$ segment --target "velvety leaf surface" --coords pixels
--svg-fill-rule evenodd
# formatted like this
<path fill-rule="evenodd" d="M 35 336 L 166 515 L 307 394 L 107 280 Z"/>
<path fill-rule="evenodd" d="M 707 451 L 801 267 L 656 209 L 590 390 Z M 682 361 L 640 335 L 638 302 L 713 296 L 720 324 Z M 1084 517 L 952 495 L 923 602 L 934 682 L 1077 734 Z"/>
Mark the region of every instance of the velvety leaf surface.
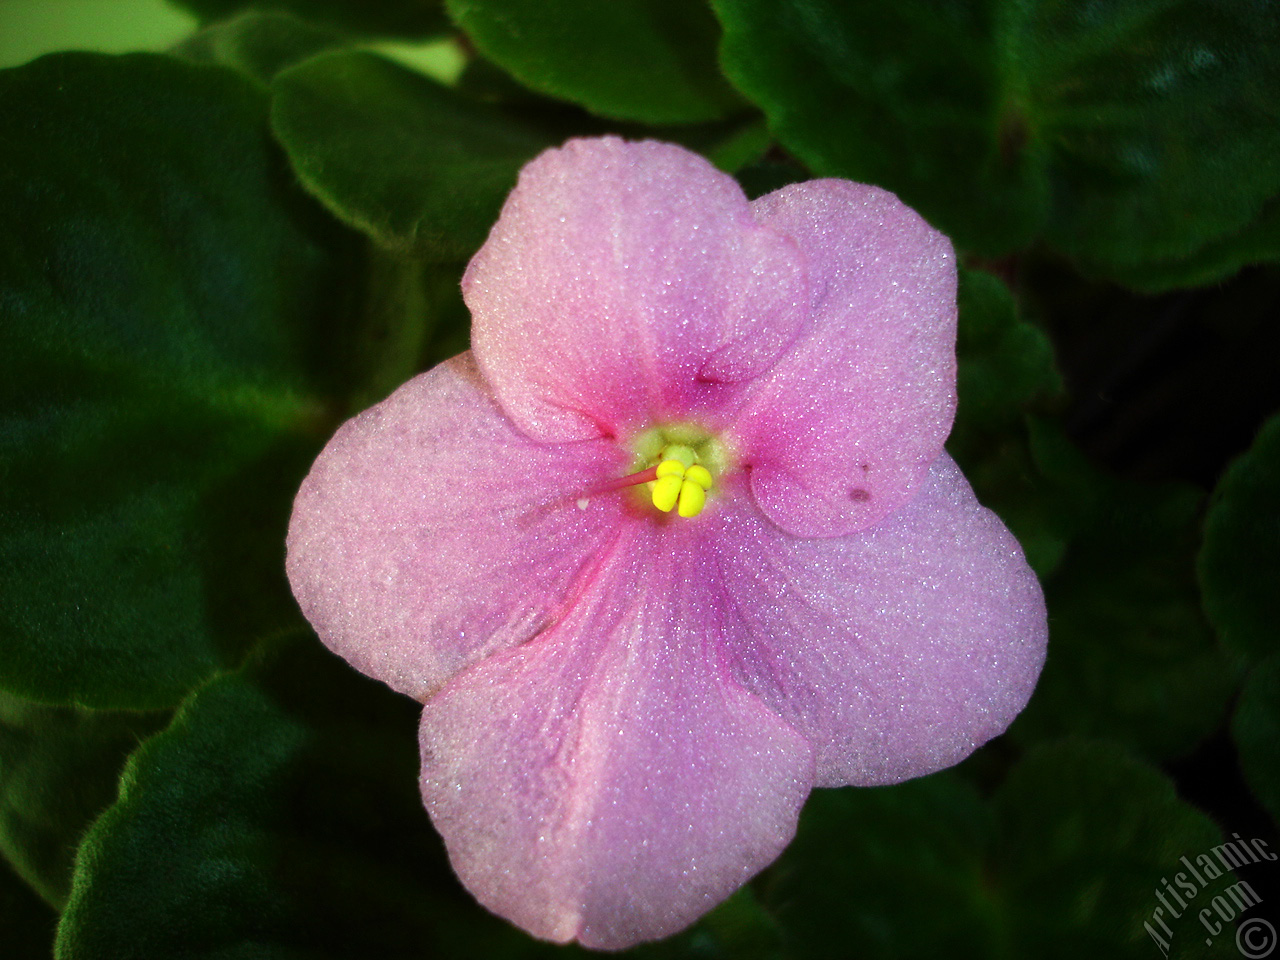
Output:
<path fill-rule="evenodd" d="M 1193 487 L 1177 484 L 1145 484 L 1109 477 L 1089 462 L 1045 422 L 1033 425 L 1028 468 L 1034 471 L 1031 483 L 1040 510 L 1052 511 L 1065 543 L 1062 559 L 1044 580 L 1050 620 L 1049 656 L 1034 697 L 1011 730 L 1023 743 L 1067 733 L 1114 737 L 1150 755 L 1161 758 L 1183 755 L 1220 723 L 1236 681 L 1235 673 L 1200 612 L 1194 576 L 1202 497 Z"/>
<path fill-rule="evenodd" d="M 1176 797 L 1171 782 L 1156 770 L 1108 744 L 1070 741 L 1038 747 L 1016 765 L 988 803 L 958 774 L 950 771 L 891 787 L 816 791 L 803 813 L 796 841 L 759 883 L 762 899 L 781 918 L 789 956 L 822 959 L 847 953 L 869 958 L 942 956 L 1078 958 L 1082 955 L 1143 958 L 1156 950 L 1144 928 L 1162 876 L 1179 869 L 1179 857 L 1208 851 L 1219 837 L 1209 818 Z M 1173 930 L 1180 941 L 1172 956 L 1201 956 L 1205 951 L 1192 914 Z M 1201 895 L 1205 902 L 1229 880 Z"/>
<path fill-rule="evenodd" d="M 1274 416 L 1261 428 L 1250 450 L 1233 463 L 1218 485 L 1205 523 L 1204 542 L 1198 566 L 1205 610 L 1225 645 L 1235 653 L 1254 660 L 1280 650 L 1280 508 L 1280 416 Z"/>
<path fill-rule="evenodd" d="M 361 411 L 380 401 L 413 376 L 470 348 L 470 318 L 460 293 L 461 264 L 439 264 L 404 258 L 374 246 L 369 255 L 369 296 L 364 307 L 359 335 L 353 351 L 353 366 L 357 373 L 354 381 L 360 385 L 350 398 L 349 409 L 353 412 Z"/>
<path fill-rule="evenodd" d="M 788 955 L 806 960 L 839 955 L 846 944 L 866 958 L 944 955 L 957 958 L 994 956 L 1000 937 L 998 903 L 983 886 L 984 859 L 996 825 L 975 791 L 954 773 L 946 772 L 895 786 L 814 791 L 802 813 L 796 840 L 758 883 L 763 902 L 775 912 L 783 928 Z"/>
<path fill-rule="evenodd" d="M 56 957 L 79 960 L 171 957 L 448 957 L 553 957 L 567 951 L 531 939 L 478 906 L 455 880 L 417 794 L 416 704 L 351 671 L 309 636 L 254 657 L 241 671 L 217 678 L 191 696 L 168 729 L 143 745 L 124 772 L 120 800 L 97 822 L 79 854 L 74 890 L 59 931 Z M 742 892 L 688 933 L 635 952 L 642 957 L 768 957 L 777 934 L 748 892 Z"/>
<path fill-rule="evenodd" d="M 444 30 L 448 25 L 439 0 L 172 0 L 175 4 L 197 14 L 205 23 L 226 19 L 246 10 L 293 13 L 315 22 L 356 34 L 369 35 L 419 37 Z"/>
<path fill-rule="evenodd" d="M 432 895 L 418 876 L 433 856 L 433 842 L 417 796 L 413 741 L 414 707 L 334 661 L 312 642 L 292 642 L 283 653 L 257 657 L 243 671 L 216 679 L 191 696 L 167 731 L 148 742 L 125 770 L 120 799 L 95 826 L 80 855 L 72 898 L 60 927 L 57 956 L 78 958 L 189 956 L 407 956 L 408 935 L 419 940 L 417 956 L 430 955 Z M 397 738 L 387 722 L 395 719 L 403 732 Z M 160 870 L 154 856 L 164 850 Z"/>
<path fill-rule="evenodd" d="M 0 240 L 0 517 L 0 688 L 47 702 L 133 708 L 170 706 L 210 673 L 235 660 L 254 638 L 298 622 L 281 570 L 283 530 L 294 488 L 329 420 L 322 396 L 332 388 L 344 342 L 333 322 L 341 313 L 346 241 L 288 181 L 288 172 L 269 142 L 264 97 L 248 81 L 220 68 L 193 66 L 167 57 L 64 54 L 0 74 L 0 198 L 6 222 L 24 225 Z"/>
<path fill-rule="evenodd" d="M 994 865 L 1004 899 L 1012 957 L 1078 958 L 1084 956 L 1148 958 L 1160 949 L 1144 926 L 1160 906 L 1157 890 L 1169 898 L 1161 878 L 1176 879 L 1182 855 L 1194 860 L 1220 842 L 1219 830 L 1207 816 L 1178 797 L 1173 782 L 1156 769 L 1106 742 L 1066 741 L 1036 747 L 1015 767 L 992 799 L 1001 834 Z M 1235 881 L 1230 872 L 1215 880 L 1207 876 L 1190 900 L 1194 907 L 1175 919 L 1165 918 L 1172 931 L 1170 957 L 1236 956 L 1231 924 L 1217 943 L 1209 944 L 1195 912 Z"/>
<path fill-rule="evenodd" d="M 1061 394 L 1061 381 L 1054 365 L 1053 348 L 1044 333 L 1022 317 L 1008 287 L 998 278 L 982 271 L 961 269 L 958 296 L 957 376 L 958 410 L 946 448 L 960 464 L 982 503 L 997 512 L 1018 538 L 1033 569 L 1043 578 L 1055 568 L 1065 548 L 1068 522 L 1031 460 L 1024 420 L 1028 413 L 1047 406 Z"/>
<path fill-rule="evenodd" d="M 497 114 L 416 73 L 366 52 L 324 54 L 280 73 L 273 84 L 272 124 L 300 179 L 335 215 L 397 253 L 446 260 L 467 259 L 485 238 L 521 166 L 548 143 Z"/>
<path fill-rule="evenodd" d="M 120 771 L 127 757 L 145 738 L 163 726 L 168 717 L 166 712 L 91 711 L 82 708 L 45 706 L 0 692 L 0 850 L 19 874 L 52 905 L 61 909 L 69 892 L 73 857 L 81 837 L 100 812 L 116 800 Z"/>
<path fill-rule="evenodd" d="M 234 68 L 267 86 L 279 71 L 324 50 L 351 42 L 342 34 L 328 28 L 315 25 L 286 13 L 249 10 L 228 20 L 215 23 L 195 33 L 175 49 L 174 53 L 197 62 L 214 63 Z"/>
<path fill-rule="evenodd" d="M 1187 256 L 1125 266 L 1122 278 L 1126 285 L 1142 292 L 1155 293 L 1175 288 L 1197 287 L 1212 284 L 1235 273 L 1244 264 L 1280 261 L 1280 197 L 1274 197 L 1264 203 L 1258 216 L 1241 229 L 1211 241 Z"/>
<path fill-rule="evenodd" d="M 1267 4 L 1223 4 L 1202 0 L 1150 4 L 908 0 L 893 4 L 823 0 L 713 0 L 726 32 L 721 52 L 727 74 L 743 92 L 764 108 L 779 139 L 820 173 L 873 182 L 893 190 L 962 246 L 989 253 L 1013 250 L 1042 233 L 1057 247 L 1094 271 L 1120 277 L 1151 262 L 1183 257 L 1248 226 L 1280 186 L 1280 130 L 1275 109 L 1280 88 L 1280 21 Z M 1220 247 L 1218 268 L 1229 273 L 1241 262 Z"/>
<path fill-rule="evenodd" d="M 600 115 L 616 119 L 663 123 L 712 120 L 745 106 L 721 76 L 715 56 L 719 29 L 706 0 L 612 0 L 606 4 L 588 0 L 561 0 L 555 4 L 533 0 L 445 0 L 448 12 L 481 52 L 527 86 L 542 93 L 575 102 Z"/>
<path fill-rule="evenodd" d="M 959 403 L 948 449 L 963 464 L 980 459 L 993 439 L 1019 426 L 1031 403 L 1058 394 L 1062 384 L 1054 365 L 1053 348 L 1044 333 L 1020 316 L 1016 302 L 1004 283 L 994 275 L 974 270 L 961 270 L 958 295 L 959 317 L 957 336 L 957 388 Z"/>
<path fill-rule="evenodd" d="M 1273 655 L 1259 663 L 1250 674 L 1240 695 L 1232 725 L 1232 733 L 1236 744 L 1241 768 L 1250 787 L 1258 801 L 1268 810 L 1275 821 L 1280 823 L 1280 656 Z"/>

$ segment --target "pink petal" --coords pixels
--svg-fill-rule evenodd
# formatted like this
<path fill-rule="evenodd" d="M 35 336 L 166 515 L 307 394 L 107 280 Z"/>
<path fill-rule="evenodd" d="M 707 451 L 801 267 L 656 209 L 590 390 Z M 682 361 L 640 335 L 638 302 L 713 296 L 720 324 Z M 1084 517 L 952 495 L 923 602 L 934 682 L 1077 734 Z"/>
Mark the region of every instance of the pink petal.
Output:
<path fill-rule="evenodd" d="M 531 436 L 558 440 L 620 435 L 668 420 L 712 419 L 743 382 L 767 370 L 796 336 L 804 320 L 805 285 L 799 257 L 791 242 L 758 224 L 738 184 L 698 156 L 671 144 L 577 139 L 527 164 L 488 240 L 472 261 L 463 280 L 464 296 L 473 316 L 473 348 L 505 411 Z"/>
<path fill-rule="evenodd" d="M 1044 659 L 1048 624 L 1041 590 L 1016 541 L 994 514 L 979 505 L 956 465 L 944 454 L 935 464 L 923 488 L 909 504 L 871 529 L 841 538 L 794 539 L 765 520 L 741 497 L 717 514 L 720 568 L 736 614 L 750 639 L 738 652 L 743 681 L 812 742 L 817 754 L 817 786 L 888 784 L 951 766 L 1007 727 L 1029 699 Z"/>
<path fill-rule="evenodd" d="M 752 487 L 762 509 L 775 522 L 800 536 L 834 536 L 865 528 L 905 503 L 917 488 L 950 431 L 955 403 L 956 264 L 950 242 L 892 195 L 878 188 L 839 180 L 818 180 L 787 187 L 757 200 L 753 206 L 760 221 L 794 239 L 806 256 L 812 296 L 812 328 L 763 382 L 756 383 L 735 429 L 752 470 Z"/>
<path fill-rule="evenodd" d="M 457 671 L 499 649 L 523 642 L 547 624 L 582 565 L 616 535 L 621 498 L 596 497 L 584 511 L 575 504 L 583 491 L 621 472 L 626 465 L 615 445 L 602 441 L 554 446 L 532 442 L 503 417 L 468 353 L 411 380 L 385 401 L 345 424 L 320 455 L 297 495 L 288 536 L 287 570 L 297 601 L 323 641 L 360 670 L 422 700 Z"/>
<path fill-rule="evenodd" d="M 790 838 L 813 775 L 809 744 L 730 678 L 722 656 L 723 604 L 707 564 L 708 545 L 683 522 L 666 527 L 635 522 L 586 579 L 564 620 L 521 648 L 496 655 L 459 676 L 425 706 L 421 731 L 424 799 L 461 879 L 483 904 L 540 937 L 612 950 L 677 932 L 722 900 L 778 855 Z"/>

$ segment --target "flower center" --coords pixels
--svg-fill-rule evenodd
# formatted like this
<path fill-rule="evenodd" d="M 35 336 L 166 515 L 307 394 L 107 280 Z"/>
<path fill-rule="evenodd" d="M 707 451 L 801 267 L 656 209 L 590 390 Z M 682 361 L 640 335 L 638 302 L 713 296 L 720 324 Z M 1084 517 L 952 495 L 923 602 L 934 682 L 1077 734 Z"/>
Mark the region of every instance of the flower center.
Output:
<path fill-rule="evenodd" d="M 716 477 L 727 468 L 727 456 L 724 446 L 717 440 L 698 428 L 680 425 L 650 429 L 637 436 L 631 445 L 636 455 L 633 468 L 636 472 L 610 482 L 592 492 L 597 494 L 631 487 L 646 486 L 652 506 L 665 513 L 676 512 L 680 517 L 691 518 L 700 514 L 706 505 L 708 492 L 712 490 Z"/>
<path fill-rule="evenodd" d="M 668 513 L 675 507 L 679 516 L 689 518 L 698 515 L 705 505 L 707 492 L 711 489 L 713 482 L 712 474 L 703 466 L 692 462 L 692 452 L 685 448 L 668 447 L 664 452 L 665 459 L 656 467 L 655 478 L 650 484 L 652 504 L 660 510 Z"/>

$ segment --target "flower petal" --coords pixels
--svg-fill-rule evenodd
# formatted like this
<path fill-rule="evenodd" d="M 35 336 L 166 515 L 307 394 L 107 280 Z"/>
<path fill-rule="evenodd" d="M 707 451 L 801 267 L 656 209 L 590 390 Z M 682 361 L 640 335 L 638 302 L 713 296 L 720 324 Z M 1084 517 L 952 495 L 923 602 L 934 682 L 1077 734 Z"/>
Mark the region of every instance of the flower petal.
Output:
<path fill-rule="evenodd" d="M 300 606 L 324 643 L 360 670 L 422 700 L 457 671 L 498 649 L 520 643 L 537 633 L 550 618 L 579 569 L 616 534 L 620 498 L 594 498 L 585 510 L 576 505 L 583 492 L 624 469 L 623 454 L 610 442 L 540 445 L 519 432 L 502 414 L 467 353 L 408 382 L 386 400 L 343 425 L 318 458 L 296 498 L 287 541 L 287 572 Z"/>
<path fill-rule="evenodd" d="M 994 514 L 979 505 L 955 464 L 944 454 L 935 464 L 925 485 L 907 506 L 871 529 L 845 537 L 796 540 L 759 516 L 744 497 L 725 505 L 715 518 L 720 554 L 717 560 L 738 616 L 750 639 L 739 652 L 744 681 L 782 717 L 807 735 L 817 752 L 816 786 L 889 784 L 951 766 L 1007 727 L 1029 699 L 1045 656 L 1047 621 L 1042 592 L 1016 541 Z"/>
<path fill-rule="evenodd" d="M 654 423 L 713 416 L 738 384 L 767 370 L 797 335 L 804 320 L 805 280 L 792 242 L 759 225 L 737 183 L 698 156 L 671 144 L 604 139 L 571 141 L 527 164 L 487 242 L 473 259 L 463 279 L 464 296 L 473 316 L 474 350 L 505 411 L 531 436 L 559 440 L 623 434 Z"/>
<path fill-rule="evenodd" d="M 636 522 L 589 576 L 564 620 L 521 648 L 496 655 L 459 676 L 425 705 L 421 731 L 424 799 L 461 879 L 483 904 L 540 937 L 614 949 L 677 932 L 722 900 L 778 855 L 790 838 L 812 776 L 812 754 L 805 740 L 731 680 L 719 648 L 724 604 L 705 568 L 707 544 L 688 534 L 688 522 L 663 527 Z"/>
<path fill-rule="evenodd" d="M 735 428 L 752 469 L 752 488 L 763 511 L 783 528 L 802 536 L 836 536 L 866 527 L 905 503 L 920 484 L 950 431 L 955 403 L 956 262 L 950 242 L 891 194 L 875 187 L 838 180 L 818 180 L 783 188 L 754 202 L 754 211 L 763 223 L 793 238 L 806 256 L 812 301 L 812 327 L 763 382 L 756 382 Z"/>

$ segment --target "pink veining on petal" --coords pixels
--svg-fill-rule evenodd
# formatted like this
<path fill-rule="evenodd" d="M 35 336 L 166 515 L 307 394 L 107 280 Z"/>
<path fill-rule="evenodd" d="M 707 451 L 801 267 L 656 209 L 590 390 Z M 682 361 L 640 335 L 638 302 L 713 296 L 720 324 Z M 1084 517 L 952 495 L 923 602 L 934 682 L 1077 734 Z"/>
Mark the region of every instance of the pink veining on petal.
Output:
<path fill-rule="evenodd" d="M 876 187 L 835 180 L 818 180 L 786 187 L 754 202 L 753 209 L 762 222 L 792 238 L 804 254 L 811 287 L 812 326 L 768 376 L 753 384 L 733 429 L 752 466 L 752 486 L 763 511 L 784 529 L 801 536 L 837 536 L 869 526 L 906 502 L 920 485 L 950 430 L 955 408 L 956 265 L 950 242 L 891 194 Z"/>
<path fill-rule="evenodd" d="M 539 156 L 525 168 L 487 242 L 469 265 L 463 281 L 464 296 L 473 316 L 474 350 L 505 411 L 529 435 L 549 441 L 625 435 L 656 422 L 689 419 L 715 421 L 743 383 L 771 368 L 804 326 L 807 291 L 800 257 L 792 241 L 759 224 L 737 183 L 701 158 L 670 144 L 603 139 L 574 141 Z"/>
<path fill-rule="evenodd" d="M 584 510 L 576 504 L 586 491 L 619 474 L 627 464 L 626 454 L 604 440 L 549 446 L 530 441 L 503 416 L 467 353 L 405 384 L 388 399 L 345 424 L 318 458 L 296 498 L 287 541 L 287 571 L 297 601 L 323 641 L 357 668 L 418 699 L 424 699 L 463 666 L 534 636 L 554 614 L 570 582 L 591 556 L 616 537 L 620 499 L 593 498 Z"/>
<path fill-rule="evenodd" d="M 564 619 L 528 645 L 495 656 L 461 674 L 425 706 L 421 727 L 423 797 L 462 880 L 482 903 L 540 937 L 612 950 L 675 933 L 717 904 L 775 858 L 789 840 L 812 778 L 812 753 L 803 737 L 730 678 L 721 651 L 725 626 L 716 587 L 704 576 L 708 543 L 687 525 L 634 523 L 581 582 Z"/>

